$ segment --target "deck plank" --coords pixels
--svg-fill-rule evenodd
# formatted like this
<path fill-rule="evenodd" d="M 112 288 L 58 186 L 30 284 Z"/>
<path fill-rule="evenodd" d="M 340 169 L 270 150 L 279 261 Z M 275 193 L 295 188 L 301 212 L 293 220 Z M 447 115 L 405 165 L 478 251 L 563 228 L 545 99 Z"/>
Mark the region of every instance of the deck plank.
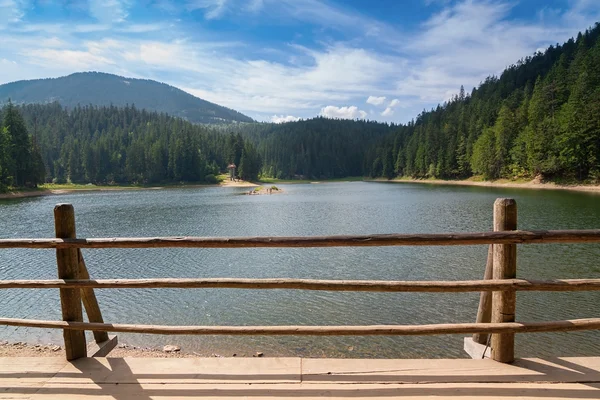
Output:
<path fill-rule="evenodd" d="M 156 358 L 152 359 L 136 358 L 85 358 L 68 364 L 49 381 L 53 383 L 67 382 L 108 384 L 147 383 L 165 384 L 186 383 L 270 383 L 301 382 L 301 358 Z"/>
<path fill-rule="evenodd" d="M 47 384 L 31 397 L 31 400 L 71 400 L 75 399 L 90 400 L 153 399 L 151 400 L 200 398 L 207 399 L 249 398 L 258 400 L 289 399 L 320 399 L 325 398 L 354 399 L 369 399 L 396 398 L 401 399 L 456 398 L 461 400 L 490 399 L 542 399 L 547 400 L 558 399 L 598 399 L 600 395 L 600 387 L 585 384 L 561 383 L 557 384 L 515 383 L 477 384 L 473 383 L 435 384 L 316 384 L 295 383 L 297 384 L 232 384 L 228 385 L 212 384 L 174 384 L 170 385 L 154 384 L 127 384 L 123 385 L 111 384 L 75 386 Z"/>
<path fill-rule="evenodd" d="M 464 359 L 385 360 L 381 359 L 333 359 L 327 360 L 303 359 L 303 382 L 388 383 L 422 383 L 493 382 L 556 382 L 573 383 L 594 381 L 600 383 L 600 357 L 589 357 L 571 358 L 565 357 L 544 360 L 535 358 L 518 360 L 512 364 L 503 364 L 487 359 L 476 360 Z"/>
<path fill-rule="evenodd" d="M 208 399 L 223 399 L 245 397 L 255 399 L 313 399 L 326 397 L 344 399 L 372 399 L 391 398 L 414 399 L 436 398 L 485 399 L 600 399 L 600 357 L 533 359 L 521 359 L 510 365 L 487 360 L 454 359 L 450 360 L 314 359 L 284 358 L 88 358 L 69 363 L 60 358 L 16 358 L 0 358 L 0 399 L 48 400 L 52 399 L 117 400 L 129 399 L 150 400 L 203 398 Z"/>

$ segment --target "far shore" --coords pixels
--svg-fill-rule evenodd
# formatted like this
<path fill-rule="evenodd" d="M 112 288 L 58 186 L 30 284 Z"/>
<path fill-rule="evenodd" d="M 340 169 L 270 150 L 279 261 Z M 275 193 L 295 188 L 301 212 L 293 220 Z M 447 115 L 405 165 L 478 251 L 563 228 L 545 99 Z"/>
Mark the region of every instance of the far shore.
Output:
<path fill-rule="evenodd" d="M 0 193 L 0 199 L 13 199 L 43 196 L 105 191 L 156 190 L 179 188 L 223 187 L 256 188 L 262 185 L 269 185 L 275 183 L 283 183 L 287 184 L 298 183 L 308 183 L 315 184 L 320 183 L 353 182 L 359 181 L 370 182 L 427 184 L 432 185 L 448 185 L 523 189 L 546 190 L 561 190 L 592 193 L 600 193 L 600 185 L 586 184 L 562 184 L 551 182 L 541 182 L 537 180 L 525 181 L 498 180 L 494 181 L 464 180 L 421 179 L 397 178 L 389 180 L 381 178 L 373 179 L 353 177 L 349 178 L 317 181 L 301 180 L 289 180 L 267 179 L 259 181 L 257 183 L 239 180 L 233 181 L 226 179 L 217 184 L 170 184 L 154 186 L 117 186 L 73 185 L 68 184 L 62 185 L 45 185 L 37 189 L 12 191 L 5 193 Z"/>
<path fill-rule="evenodd" d="M 176 185 L 170 184 L 166 185 L 146 186 L 121 186 L 117 185 L 113 186 L 77 185 L 71 185 L 67 184 L 63 185 L 45 185 L 37 189 L 25 190 L 16 190 L 5 193 L 0 193 L 0 199 L 13 199 L 66 194 L 75 193 L 81 193 L 105 191 L 119 191 L 142 190 L 157 190 L 179 188 L 193 188 L 216 187 L 256 187 L 260 185 L 251 182 L 243 181 L 231 181 L 227 180 L 216 184 L 182 184 Z"/>
<path fill-rule="evenodd" d="M 411 183 L 437 185 L 475 186 L 480 187 L 509 188 L 524 189 L 547 190 L 561 190 L 583 192 L 600 193 L 600 185 L 589 185 L 577 184 L 569 185 L 550 182 L 540 182 L 535 180 L 524 182 L 516 182 L 508 180 L 485 181 L 463 180 L 450 180 L 428 179 L 420 179 L 398 178 L 399 179 L 385 180 L 381 179 L 369 180 L 376 182 L 405 183 Z"/>

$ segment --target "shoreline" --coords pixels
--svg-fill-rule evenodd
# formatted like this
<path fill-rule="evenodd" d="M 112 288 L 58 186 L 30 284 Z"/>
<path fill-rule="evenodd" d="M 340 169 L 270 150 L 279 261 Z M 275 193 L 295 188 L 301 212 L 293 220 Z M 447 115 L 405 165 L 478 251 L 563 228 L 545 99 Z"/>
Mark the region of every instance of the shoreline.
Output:
<path fill-rule="evenodd" d="M 168 351 L 158 348 L 134 346 L 126 344 L 120 343 L 105 357 L 112 358 L 136 357 L 141 358 L 200 358 L 213 357 L 217 358 L 226 357 L 268 357 L 263 352 L 257 351 L 251 354 L 241 352 L 237 353 L 218 354 L 211 351 L 187 351 L 177 346 L 173 346 L 180 350 Z M 0 342 L 0 357 L 65 357 L 65 351 L 63 347 L 54 343 L 42 344 L 38 344 L 23 342 L 9 342 L 5 340 Z M 275 353 L 268 356 L 277 356 Z"/>
<path fill-rule="evenodd" d="M 100 186 L 80 187 L 63 187 L 55 189 L 49 188 L 42 188 L 34 190 L 20 190 L 4 193 L 0 193 L 0 200 L 5 199 L 14 199 L 34 197 L 58 195 L 76 193 L 82 193 L 108 191 L 124 191 L 147 190 L 182 189 L 192 188 L 225 187 L 256 187 L 260 185 L 250 182 L 244 181 L 232 182 L 227 180 L 217 184 L 196 184 L 144 186 Z"/>
<path fill-rule="evenodd" d="M 516 182 L 507 180 L 485 181 L 461 180 L 423 179 L 399 178 L 388 180 L 380 178 L 370 179 L 365 178 L 361 182 L 396 183 L 408 183 L 438 185 L 467 186 L 497 188 L 546 190 L 558 190 L 600 194 L 600 185 L 582 184 L 560 184 L 552 182 L 545 183 L 534 180 L 527 182 Z M 238 181 L 234 182 L 226 180 L 216 184 L 193 184 L 154 186 L 101 186 L 79 187 L 43 188 L 35 190 L 14 191 L 0 194 L 0 200 L 7 199 L 15 199 L 66 194 L 91 192 L 112 191 L 159 190 L 175 188 L 177 189 L 215 187 L 244 188 L 255 188 L 264 185 L 271 185 L 271 182 L 261 182 L 257 183 L 245 181 Z M 358 180 L 354 179 L 346 181 L 342 180 L 302 181 L 276 182 L 289 184 L 298 183 L 305 183 L 316 184 L 344 182 L 354 182 Z"/>
<path fill-rule="evenodd" d="M 481 181 L 459 180 L 420 179 L 403 179 L 381 180 L 383 179 L 365 180 L 368 182 L 398 183 L 411 183 L 437 185 L 469 186 L 482 187 L 521 189 L 544 190 L 558 190 L 578 192 L 595 193 L 600 194 L 600 185 L 584 185 L 580 184 L 570 185 L 566 185 L 554 183 L 545 183 L 534 180 L 527 182 L 514 182 L 502 180 L 498 181 Z"/>

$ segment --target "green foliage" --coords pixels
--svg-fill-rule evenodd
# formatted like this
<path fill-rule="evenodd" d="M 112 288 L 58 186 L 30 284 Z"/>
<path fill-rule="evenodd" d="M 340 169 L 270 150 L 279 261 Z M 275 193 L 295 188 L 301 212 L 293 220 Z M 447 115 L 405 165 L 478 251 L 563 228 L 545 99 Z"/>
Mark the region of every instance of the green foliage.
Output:
<path fill-rule="evenodd" d="M 204 177 L 204 181 L 207 183 L 211 184 L 215 184 L 219 183 L 218 179 L 216 178 L 214 174 L 208 174 Z"/>
<path fill-rule="evenodd" d="M 131 107 L 77 107 L 69 111 L 57 103 L 43 105 L 7 106 L 4 119 L 15 109 L 22 113 L 30 131 L 36 131 L 36 139 L 30 146 L 34 154 L 31 159 L 31 181 L 43 182 L 44 178 L 55 183 L 91 183 L 101 185 L 112 184 L 142 184 L 180 182 L 202 182 L 215 183 L 215 175 L 226 170 L 227 162 L 225 155 L 229 153 L 227 137 L 205 126 L 193 124 L 164 114 L 152 113 Z M 46 172 L 42 173 L 40 165 L 46 165 Z"/>
<path fill-rule="evenodd" d="M 471 160 L 472 169 L 474 173 L 483 175 L 485 179 L 494 179 L 498 178 L 497 164 L 495 151 L 496 147 L 496 136 L 493 128 L 487 128 L 481 136 L 477 140 L 473 148 L 472 161 Z"/>
<path fill-rule="evenodd" d="M 36 142 L 32 140 L 25 125 L 25 123 L 18 109 L 10 101 L 2 111 L 2 121 L 0 125 L 0 190 L 6 190 L 8 186 L 23 187 L 35 187 L 40 183 L 44 183 L 45 173 L 45 168 Z"/>
<path fill-rule="evenodd" d="M 257 180 L 259 173 L 261 169 L 261 159 L 255 147 L 251 142 L 247 141 L 244 145 L 240 159 L 239 168 L 238 168 L 240 177 L 244 180 L 250 181 Z"/>

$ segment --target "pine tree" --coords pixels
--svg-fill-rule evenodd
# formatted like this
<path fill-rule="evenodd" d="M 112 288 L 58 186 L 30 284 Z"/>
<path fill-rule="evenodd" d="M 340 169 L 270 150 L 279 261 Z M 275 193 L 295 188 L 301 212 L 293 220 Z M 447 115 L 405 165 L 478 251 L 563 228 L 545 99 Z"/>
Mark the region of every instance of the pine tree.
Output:
<path fill-rule="evenodd" d="M 8 183 L 20 187 L 31 186 L 35 186 L 39 183 L 43 182 L 43 176 L 40 172 L 39 158 L 38 154 L 32 154 L 32 145 L 24 120 L 19 112 L 13 104 L 9 102 L 4 111 L 3 125 L 8 134 L 8 155 L 6 165 L 10 178 Z"/>

